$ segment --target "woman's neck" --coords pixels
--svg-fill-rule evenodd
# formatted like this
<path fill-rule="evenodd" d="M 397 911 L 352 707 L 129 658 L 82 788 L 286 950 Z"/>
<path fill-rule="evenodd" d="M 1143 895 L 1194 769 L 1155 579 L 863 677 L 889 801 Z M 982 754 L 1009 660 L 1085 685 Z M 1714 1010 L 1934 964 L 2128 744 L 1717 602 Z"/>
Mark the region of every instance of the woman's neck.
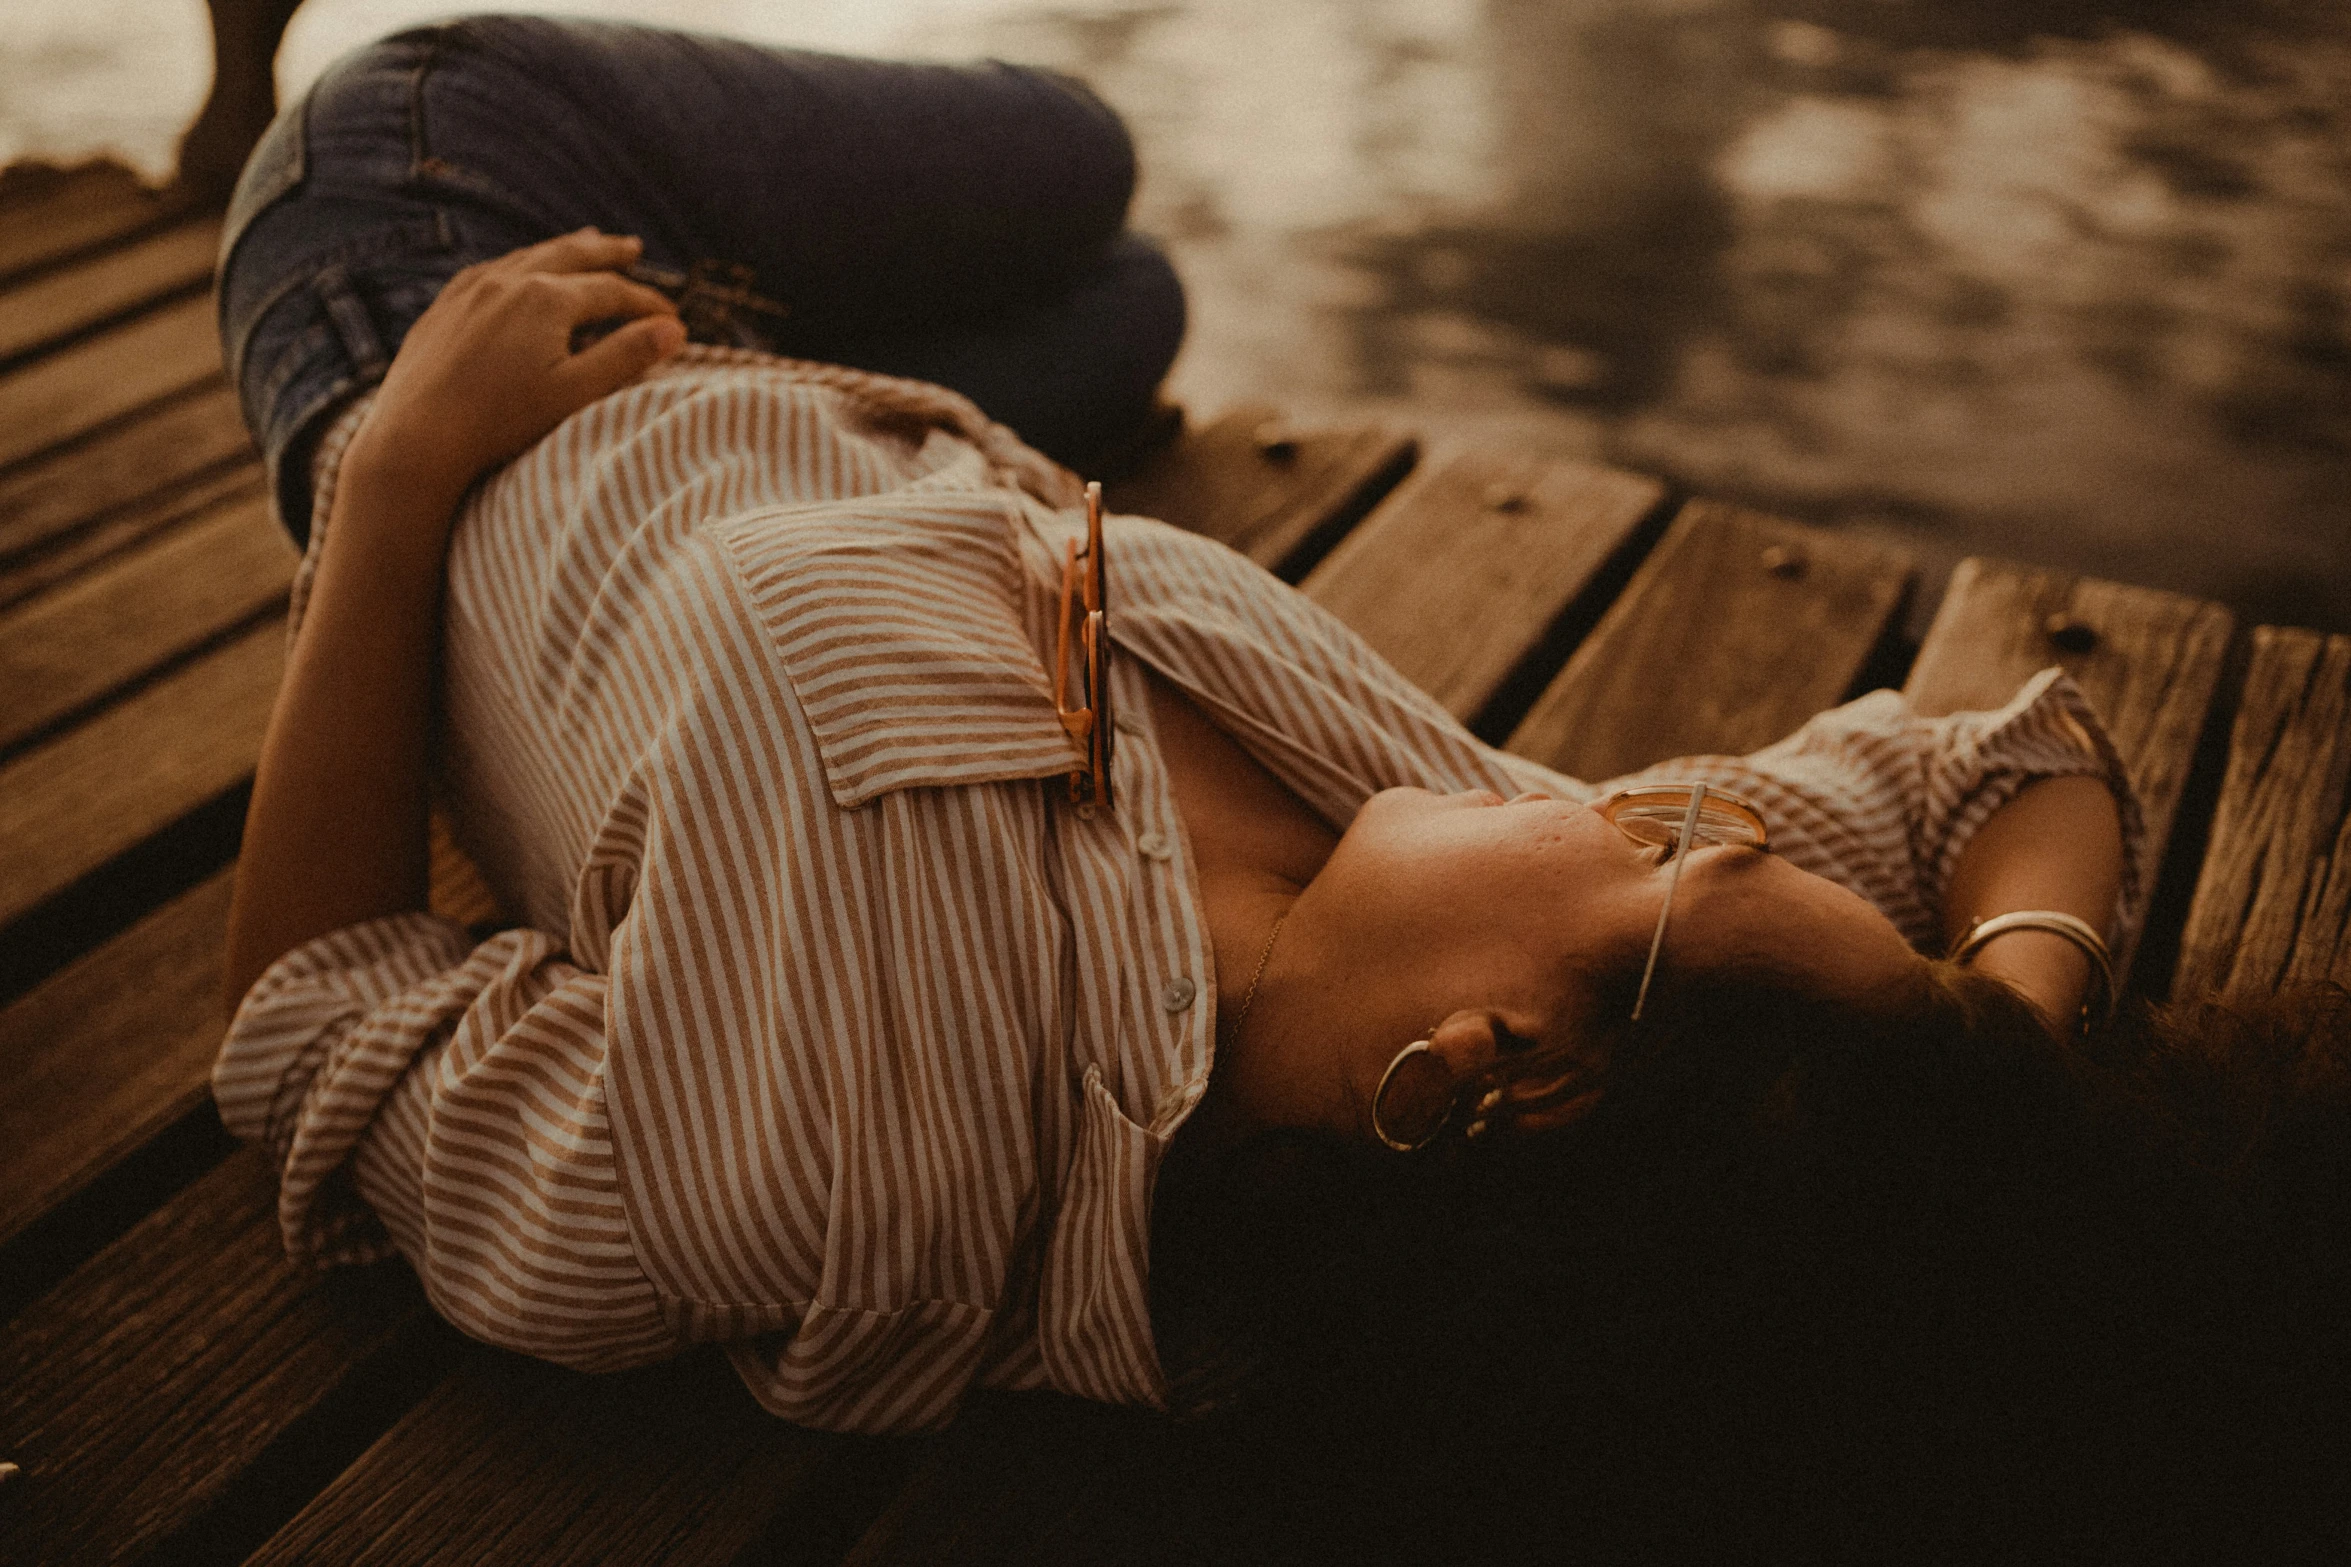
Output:
<path fill-rule="evenodd" d="M 1277 993 L 1303 983 L 1297 967 L 1285 968 L 1277 927 L 1327 860 L 1339 835 L 1172 684 L 1152 672 L 1148 682 L 1158 747 L 1190 845 L 1196 884 L 1216 963 L 1219 1059 L 1205 1111 L 1215 1120 L 1230 1112 L 1219 1082 L 1235 1078 L 1240 1057 L 1248 1052 Z M 1233 1029 L 1253 986 L 1256 990 L 1245 1031 Z"/>

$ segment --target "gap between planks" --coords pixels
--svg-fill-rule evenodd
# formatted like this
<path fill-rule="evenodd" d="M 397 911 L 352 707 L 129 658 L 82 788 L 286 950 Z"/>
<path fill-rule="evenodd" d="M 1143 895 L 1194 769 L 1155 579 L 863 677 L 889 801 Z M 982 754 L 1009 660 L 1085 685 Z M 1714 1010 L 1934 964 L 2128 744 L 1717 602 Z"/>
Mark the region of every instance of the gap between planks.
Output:
<path fill-rule="evenodd" d="M 1612 564 L 1635 547 L 1641 525 L 1663 498 L 1663 485 L 1653 479 L 1580 463 L 1471 450 L 1421 470 L 1376 508 L 1304 579 L 1303 591 L 1355 630 L 1399 672 L 1466 724 L 1485 711 L 1568 609 L 1589 594 Z"/>
<path fill-rule="evenodd" d="M 77 711 L 84 710 L 221 635 L 284 605 L 297 559 L 261 496 L 249 493 L 199 513 L 181 525 L 6 612 L 0 612 L 0 686 L 19 695 L 0 719 L 0 756 Z"/>
<path fill-rule="evenodd" d="M 111 252 L 50 273 L 0 294 L 0 366 L 31 355 L 150 305 L 209 287 L 222 229 L 218 218 L 205 215 Z"/>
<path fill-rule="evenodd" d="M 406 1268 L 382 1266 L 324 1276 L 290 1268 L 277 1238 L 275 1180 L 258 1150 L 244 1150 L 201 1178 L 16 1318 L 0 1341 L 0 1447 L 23 1471 L 9 1482 L 0 1564 L 39 1563 L 46 1567 L 135 1560 L 187 1532 L 237 1489 L 278 1439 L 352 1391 L 412 1363 L 427 1341 L 445 1339 Z"/>
<path fill-rule="evenodd" d="M 1597 783 L 1676 756 L 1745 752 L 1771 743 L 1847 696 L 1894 625 L 1913 578 L 1908 553 L 1855 536 L 1801 525 L 1703 499 L 1685 504 L 1658 546 L 1509 739 L 1509 749 L 1576 777 Z"/>
<path fill-rule="evenodd" d="M 1221 541 L 1292 582 L 1298 581 L 1343 533 L 1403 478 L 1418 458 L 1418 443 L 1411 437 L 1378 425 L 1303 430 L 1281 420 L 1267 407 L 1243 404 L 1184 436 L 1132 477 L 1106 487 L 1107 503 L 1120 512 L 1153 517 Z"/>
<path fill-rule="evenodd" d="M 2286 985 L 2324 980 L 2351 984 L 2351 817 L 2345 814 L 2351 787 L 2351 638 L 2292 628 L 2258 627 L 2253 634 L 2250 663 L 2230 739 L 2228 759 L 2204 865 L 2191 903 L 2172 995 L 2185 999 L 2206 993 L 2266 995 Z"/>
<path fill-rule="evenodd" d="M 209 297 L 173 302 L 15 370 L 0 379 L 0 470 L 86 435 L 221 372 L 220 350 Z"/>
<path fill-rule="evenodd" d="M 71 547 L 78 534 L 177 503 L 186 488 L 233 472 L 258 487 L 261 471 L 232 393 L 216 377 L 89 441 L 38 459 L 0 477 L 0 569 L 13 573 L 44 565 L 52 554 Z"/>
<path fill-rule="evenodd" d="M 271 620 L 155 681 L 43 746 L 0 768 L 0 928 L 28 912 L 212 799 L 238 787 L 250 777 L 284 664 L 284 628 Z"/>
<path fill-rule="evenodd" d="M 2235 620 L 2222 606 L 2176 594 L 1994 560 L 1972 558 L 1961 561 L 1904 689 L 1915 707 L 1924 714 L 2002 707 L 2029 676 L 2052 664 L 2065 669 L 2106 724 L 2138 795 L 2148 843 L 2148 894 L 2158 880 L 2220 678 Z M 2127 939 L 2116 954 L 2118 971 L 2127 975 L 2144 930 Z"/>

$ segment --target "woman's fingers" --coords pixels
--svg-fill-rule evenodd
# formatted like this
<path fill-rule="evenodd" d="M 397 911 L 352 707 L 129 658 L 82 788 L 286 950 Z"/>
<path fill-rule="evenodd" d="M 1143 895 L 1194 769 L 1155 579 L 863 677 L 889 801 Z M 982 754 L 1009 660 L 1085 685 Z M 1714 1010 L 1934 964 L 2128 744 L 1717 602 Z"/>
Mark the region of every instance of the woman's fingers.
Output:
<path fill-rule="evenodd" d="M 616 390 L 678 351 L 687 339 L 685 325 L 672 314 L 647 314 L 619 328 L 571 358 L 560 373 L 576 408 Z"/>
<path fill-rule="evenodd" d="M 634 235 L 605 235 L 591 226 L 510 252 L 494 264 L 531 272 L 573 273 L 614 269 L 632 264 L 642 251 L 642 241 Z"/>
<path fill-rule="evenodd" d="M 662 293 L 606 270 L 548 279 L 568 308 L 568 326 L 590 321 L 661 314 L 676 315 L 676 305 Z"/>

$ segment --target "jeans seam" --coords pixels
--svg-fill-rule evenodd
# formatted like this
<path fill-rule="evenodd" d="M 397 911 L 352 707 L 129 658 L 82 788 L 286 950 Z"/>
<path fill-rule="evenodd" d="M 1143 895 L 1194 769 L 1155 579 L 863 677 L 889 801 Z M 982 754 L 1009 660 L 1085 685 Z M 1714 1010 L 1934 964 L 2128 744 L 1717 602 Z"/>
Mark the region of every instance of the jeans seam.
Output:
<path fill-rule="evenodd" d="M 409 73 L 408 108 L 410 151 L 409 181 L 411 188 L 431 192 L 446 192 L 449 188 L 491 200 L 525 214 L 544 227 L 548 222 L 535 203 L 522 198 L 498 183 L 430 151 L 426 83 L 446 50 L 443 37 L 464 28 L 464 17 L 431 29 L 422 43 L 419 58 Z"/>

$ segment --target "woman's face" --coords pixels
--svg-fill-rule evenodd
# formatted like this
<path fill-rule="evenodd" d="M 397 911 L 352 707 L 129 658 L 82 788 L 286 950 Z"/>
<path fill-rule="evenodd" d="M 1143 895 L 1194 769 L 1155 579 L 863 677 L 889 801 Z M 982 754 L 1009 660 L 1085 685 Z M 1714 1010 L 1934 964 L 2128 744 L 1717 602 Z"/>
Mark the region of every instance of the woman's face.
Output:
<path fill-rule="evenodd" d="M 1515 1035 L 1564 1048 L 1621 1019 L 1604 1014 L 1628 1003 L 1674 871 L 1664 849 L 1637 845 L 1589 807 L 1532 793 L 1507 800 L 1487 790 L 1443 795 L 1393 788 L 1368 800 L 1333 852 L 1313 889 L 1348 927 L 1362 1000 L 1427 1015 L 1395 1018 L 1405 1040 L 1457 1008 L 1490 1008 Z M 1921 962 L 1885 917 L 1855 893 L 1762 851 L 1706 846 L 1688 854 L 1652 989 L 1661 990 L 1694 973 L 1763 979 L 1863 1007 L 1898 993 Z"/>

